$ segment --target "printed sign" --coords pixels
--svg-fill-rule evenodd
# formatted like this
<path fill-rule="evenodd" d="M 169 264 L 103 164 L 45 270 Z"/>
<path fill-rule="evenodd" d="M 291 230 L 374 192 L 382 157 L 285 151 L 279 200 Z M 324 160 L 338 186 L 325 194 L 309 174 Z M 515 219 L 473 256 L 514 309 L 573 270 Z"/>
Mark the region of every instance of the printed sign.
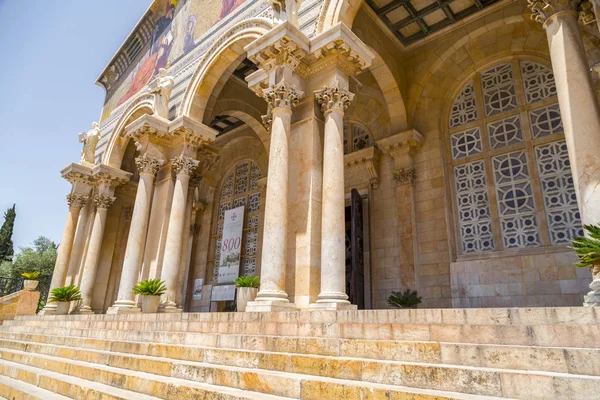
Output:
<path fill-rule="evenodd" d="M 235 285 L 223 285 L 219 286 L 213 286 L 211 296 L 211 302 L 224 301 L 228 301 L 235 300 Z"/>
<path fill-rule="evenodd" d="M 222 284 L 233 283 L 238 278 L 240 265 L 244 212 L 244 205 L 234 209 L 225 211 L 224 217 L 223 234 L 222 238 L 217 283 Z"/>
<path fill-rule="evenodd" d="M 194 286 L 192 298 L 194 300 L 201 300 L 202 296 L 203 283 L 203 279 L 201 278 L 199 279 L 195 279 L 194 284 Z"/>

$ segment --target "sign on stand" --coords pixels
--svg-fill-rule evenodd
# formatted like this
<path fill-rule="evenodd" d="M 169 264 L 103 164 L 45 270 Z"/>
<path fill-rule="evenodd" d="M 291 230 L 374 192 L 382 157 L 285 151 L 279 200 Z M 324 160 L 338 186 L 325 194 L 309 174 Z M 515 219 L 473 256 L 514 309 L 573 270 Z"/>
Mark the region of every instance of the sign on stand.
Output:
<path fill-rule="evenodd" d="M 211 302 L 224 301 L 230 301 L 235 300 L 235 285 L 222 285 L 218 286 L 213 286 L 211 296 Z"/>
<path fill-rule="evenodd" d="M 244 215 L 244 205 L 237 208 L 225 211 L 224 217 L 223 234 L 222 238 L 217 282 L 220 284 L 225 284 L 234 283 L 239 275 Z"/>

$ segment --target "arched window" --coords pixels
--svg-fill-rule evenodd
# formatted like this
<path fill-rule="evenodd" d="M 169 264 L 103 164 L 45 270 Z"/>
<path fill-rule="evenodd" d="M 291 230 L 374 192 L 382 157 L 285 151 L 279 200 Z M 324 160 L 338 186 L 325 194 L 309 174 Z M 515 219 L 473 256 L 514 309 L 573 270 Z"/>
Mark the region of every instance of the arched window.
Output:
<path fill-rule="evenodd" d="M 259 212 L 260 208 L 260 190 L 257 182 L 261 177 L 260 169 L 254 161 L 245 160 L 236 164 L 223 179 L 219 198 L 219 210 L 216 223 L 216 231 L 214 235 L 214 257 L 213 280 L 217 281 L 224 216 L 224 211 L 241 206 L 245 206 L 243 233 L 243 244 L 241 258 L 241 273 L 245 275 L 256 274 L 256 259 L 258 243 L 258 233 L 260 222 Z"/>
<path fill-rule="evenodd" d="M 449 143 L 452 161 L 456 212 L 462 253 L 466 254 L 524 248 L 568 244 L 571 238 L 582 233 L 580 220 L 553 77 L 551 69 L 539 63 L 522 60 L 514 60 L 477 73 L 462 89 L 453 102 L 449 117 Z"/>
<path fill-rule="evenodd" d="M 350 121 L 344 121 L 344 155 L 373 145 L 373 140 L 371 135 L 365 127 L 358 123 Z"/>

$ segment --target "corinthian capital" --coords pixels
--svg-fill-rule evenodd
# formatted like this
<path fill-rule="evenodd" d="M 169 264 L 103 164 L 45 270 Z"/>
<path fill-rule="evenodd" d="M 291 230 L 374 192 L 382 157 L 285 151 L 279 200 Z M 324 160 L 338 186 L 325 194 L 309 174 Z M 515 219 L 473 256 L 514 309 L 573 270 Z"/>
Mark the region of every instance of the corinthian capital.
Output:
<path fill-rule="evenodd" d="M 326 113 L 332 111 L 345 111 L 354 97 L 354 94 L 344 88 L 340 87 L 338 81 L 335 84 L 329 87 L 327 86 L 323 89 L 315 92 L 315 98 L 321 106 L 323 112 Z"/>
<path fill-rule="evenodd" d="M 281 82 L 264 91 L 264 97 L 268 106 L 266 115 L 262 116 L 263 123 L 269 130 L 272 123 L 272 113 L 275 108 L 286 108 L 291 111 L 293 107 L 295 107 L 304 94 L 302 91 L 298 91 L 294 85 L 290 85 L 282 81 Z"/>
<path fill-rule="evenodd" d="M 548 19 L 557 14 L 563 12 L 571 12 L 576 14 L 577 5 L 574 0 L 528 0 L 528 6 L 532 12 L 531 18 L 537 22 L 543 25 L 547 22 Z"/>
<path fill-rule="evenodd" d="M 140 173 L 149 173 L 155 175 L 160 167 L 164 164 L 164 160 L 153 158 L 147 155 L 148 154 L 143 154 L 135 159 L 136 165 Z"/>
<path fill-rule="evenodd" d="M 113 204 L 116 199 L 115 197 L 108 195 L 96 195 L 93 200 L 96 207 L 100 209 L 107 209 Z"/>
<path fill-rule="evenodd" d="M 88 200 L 88 196 L 71 193 L 66 196 L 67 198 L 67 202 L 69 206 L 69 208 L 73 207 L 74 208 L 83 208 Z"/>
<path fill-rule="evenodd" d="M 191 176 L 197 167 L 198 167 L 199 161 L 186 156 L 181 155 L 171 160 L 172 166 L 173 164 L 173 169 L 176 175 L 183 174 L 189 176 Z"/>

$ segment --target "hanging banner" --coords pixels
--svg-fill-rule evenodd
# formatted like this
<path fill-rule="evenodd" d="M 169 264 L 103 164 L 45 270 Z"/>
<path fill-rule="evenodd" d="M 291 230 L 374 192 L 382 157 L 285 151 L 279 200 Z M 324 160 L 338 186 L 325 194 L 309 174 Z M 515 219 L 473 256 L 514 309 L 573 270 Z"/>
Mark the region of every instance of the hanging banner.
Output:
<path fill-rule="evenodd" d="M 218 279 L 219 284 L 233 283 L 238 278 L 240 265 L 244 212 L 244 205 L 237 208 L 225 211 L 224 217 L 223 234 L 221 244 L 220 258 L 219 262 Z"/>

